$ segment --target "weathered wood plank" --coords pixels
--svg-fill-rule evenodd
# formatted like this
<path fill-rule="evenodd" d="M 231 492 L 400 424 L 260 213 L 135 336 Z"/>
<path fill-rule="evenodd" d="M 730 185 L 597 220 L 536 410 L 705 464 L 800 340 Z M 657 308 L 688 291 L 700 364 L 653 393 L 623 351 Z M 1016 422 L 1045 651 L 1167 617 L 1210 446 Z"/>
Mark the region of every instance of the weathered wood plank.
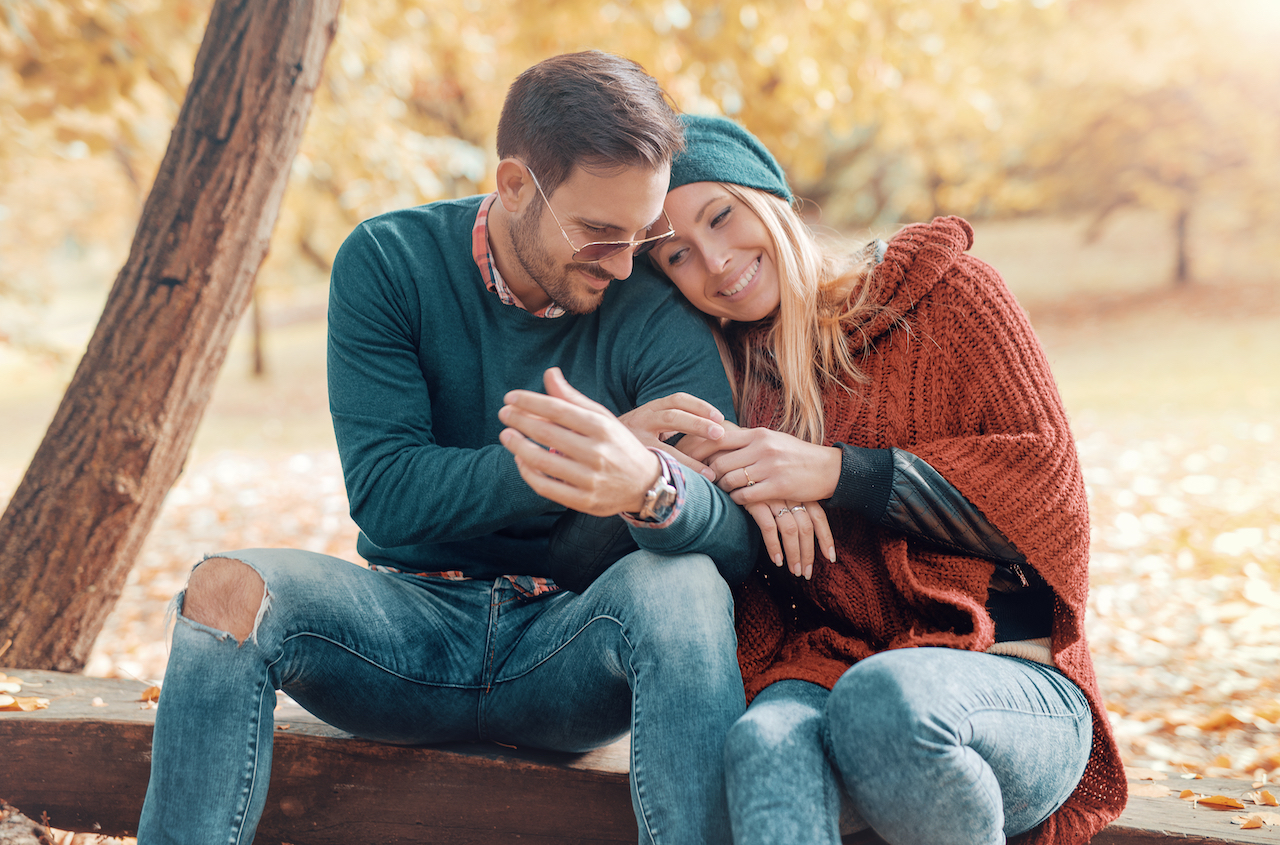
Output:
<path fill-rule="evenodd" d="M 635 843 L 637 836 L 627 777 L 627 741 L 584 755 L 507 748 L 489 744 L 460 744 L 419 749 L 359 740 L 317 720 L 295 706 L 278 708 L 272 782 L 257 841 L 303 845 L 349 845 L 355 823 L 362 841 L 393 843 L 427 842 L 466 845 L 519 841 L 534 843 Z M 2 671 L 23 679 L 23 694 L 49 698 L 50 708 L 27 713 L 0 712 L 0 796 L 29 814 L 47 812 L 52 825 L 62 829 L 133 835 L 149 776 L 151 736 L 155 712 L 138 701 L 145 684 L 15 668 Z M 103 706 L 92 706 L 93 697 L 102 698 Z"/>
<path fill-rule="evenodd" d="M 635 843 L 637 836 L 627 781 L 629 747 L 625 741 L 583 756 L 479 744 L 408 748 L 360 740 L 323 723 L 293 705 L 278 707 L 271 791 L 256 842 L 302 845 L 344 845 L 353 841 L 353 823 L 362 842 L 482 845 L 519 841 L 533 843 Z M 24 694 L 50 698 L 49 709 L 27 713 L 0 712 L 0 796 L 33 817 L 45 811 L 56 828 L 129 836 L 134 831 L 148 779 L 154 711 L 138 701 L 143 683 L 30 670 L 1 670 L 24 679 Z M 1125 814 L 1093 840 L 1093 845 L 1141 845 L 1171 841 L 1186 845 L 1280 845 L 1280 828 L 1242 830 L 1231 817 L 1275 808 L 1217 811 L 1175 797 L 1182 788 L 1239 798 L 1254 790 L 1248 782 L 1233 780 L 1183 780 L 1173 777 L 1156 785 L 1169 787 L 1169 796 L 1131 795 Z M 845 845 L 882 845 L 882 840 L 869 831 L 845 837 Z M 90 705 L 95 695 L 103 700 L 101 708 Z"/>
<path fill-rule="evenodd" d="M 1183 845 L 1237 845 L 1241 843 L 1280 844 L 1280 828 L 1269 826 L 1252 830 L 1242 830 L 1240 826 L 1232 823 L 1232 817 L 1259 812 L 1278 812 L 1276 808 L 1255 806 L 1245 802 L 1246 810 L 1216 810 L 1176 797 L 1184 789 L 1191 789 L 1197 794 L 1222 795 L 1242 800 L 1247 793 L 1256 791 L 1248 781 L 1210 778 L 1185 780 L 1173 775 L 1168 780 L 1152 782 L 1130 782 L 1131 791 L 1137 786 L 1168 787 L 1170 795 L 1164 796 L 1131 794 L 1125 811 L 1121 818 L 1093 839 L 1091 845 L 1143 845 L 1147 843 L 1175 841 Z"/>

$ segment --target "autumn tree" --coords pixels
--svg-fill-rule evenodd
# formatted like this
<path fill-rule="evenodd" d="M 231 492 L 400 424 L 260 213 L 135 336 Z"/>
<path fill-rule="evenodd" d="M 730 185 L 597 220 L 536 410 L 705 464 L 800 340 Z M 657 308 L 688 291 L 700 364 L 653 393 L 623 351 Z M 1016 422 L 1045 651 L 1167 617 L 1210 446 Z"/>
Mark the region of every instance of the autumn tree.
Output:
<path fill-rule="evenodd" d="M 1280 67 L 1274 47 L 1251 8 L 1240 3 L 1211 7 L 1182 0 L 1125 0 L 1119 3 L 1078 2 L 1071 6 L 1068 25 L 1057 42 L 1064 60 L 1051 84 L 1059 125 L 1044 133 L 1033 154 L 1046 209 L 1083 213 L 1090 219 L 1086 237 L 1097 237 L 1119 209 L 1140 208 L 1160 213 L 1169 225 L 1174 251 L 1170 262 L 1173 284 L 1186 285 L 1193 278 L 1192 232 L 1204 208 L 1219 216 L 1229 207 L 1241 227 L 1263 231 L 1276 220 L 1275 196 L 1280 186 L 1274 152 L 1280 140 L 1280 116 L 1274 105 L 1280 97 Z"/>
<path fill-rule="evenodd" d="M 100 321 L 47 434 L 0 521 L 0 642 L 11 646 L 5 660 L 26 667 L 79 670 L 119 593 L 135 556 L 183 462 L 235 326 L 248 301 L 254 277 L 266 251 L 287 178 L 336 25 L 338 0 L 218 0 L 213 8 L 185 100 L 137 229 L 129 259 L 117 278 Z"/>

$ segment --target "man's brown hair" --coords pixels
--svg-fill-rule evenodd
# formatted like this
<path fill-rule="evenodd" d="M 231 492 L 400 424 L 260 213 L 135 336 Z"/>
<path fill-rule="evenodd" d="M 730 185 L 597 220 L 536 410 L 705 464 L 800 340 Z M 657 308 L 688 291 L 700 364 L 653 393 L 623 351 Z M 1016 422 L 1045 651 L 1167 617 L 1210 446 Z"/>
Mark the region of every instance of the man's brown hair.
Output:
<path fill-rule="evenodd" d="M 548 196 L 569 177 L 575 165 L 606 172 L 633 166 L 655 168 L 668 163 L 683 147 L 683 130 L 669 96 L 639 64 L 619 56 L 595 50 L 551 57 L 524 71 L 509 88 L 497 127 L 497 151 L 500 158 L 516 157 L 531 168 Z"/>

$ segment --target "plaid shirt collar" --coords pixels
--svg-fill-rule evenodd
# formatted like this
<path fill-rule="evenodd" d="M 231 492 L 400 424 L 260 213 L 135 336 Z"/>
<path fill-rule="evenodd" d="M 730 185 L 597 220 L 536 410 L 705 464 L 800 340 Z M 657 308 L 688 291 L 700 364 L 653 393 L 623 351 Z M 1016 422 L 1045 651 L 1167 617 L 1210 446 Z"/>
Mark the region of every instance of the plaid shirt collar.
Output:
<path fill-rule="evenodd" d="M 487 219 L 490 209 L 497 197 L 496 191 L 484 199 L 481 204 L 472 231 L 473 245 L 473 256 L 488 290 L 496 293 L 504 304 L 512 305 L 523 310 L 528 310 L 501 277 L 493 258 L 489 243 Z M 542 309 L 531 313 L 536 317 L 556 318 L 566 313 L 562 307 L 553 302 Z"/>

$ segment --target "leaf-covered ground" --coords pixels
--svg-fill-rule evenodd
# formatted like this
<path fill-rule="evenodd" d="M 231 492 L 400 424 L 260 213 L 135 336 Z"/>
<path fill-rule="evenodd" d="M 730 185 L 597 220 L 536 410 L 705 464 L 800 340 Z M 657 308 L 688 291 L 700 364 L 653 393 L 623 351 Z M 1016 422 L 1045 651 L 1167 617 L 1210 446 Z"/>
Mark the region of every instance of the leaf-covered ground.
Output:
<path fill-rule="evenodd" d="M 1075 426 L 1090 497 L 1093 522 L 1093 579 L 1088 630 L 1101 682 L 1127 765 L 1246 778 L 1261 768 L 1280 777 L 1280 592 L 1275 587 L 1280 556 L 1280 433 L 1267 423 L 1225 420 L 1214 426 L 1176 431 L 1097 428 L 1086 417 Z M 171 493 L 119 603 L 96 644 L 87 672 L 160 680 L 166 660 L 163 620 L 167 603 L 183 583 L 190 566 L 207 552 L 255 546 L 301 547 L 357 561 L 337 455 L 326 451 L 271 459 L 233 451 L 212 455 L 189 469 Z"/>

